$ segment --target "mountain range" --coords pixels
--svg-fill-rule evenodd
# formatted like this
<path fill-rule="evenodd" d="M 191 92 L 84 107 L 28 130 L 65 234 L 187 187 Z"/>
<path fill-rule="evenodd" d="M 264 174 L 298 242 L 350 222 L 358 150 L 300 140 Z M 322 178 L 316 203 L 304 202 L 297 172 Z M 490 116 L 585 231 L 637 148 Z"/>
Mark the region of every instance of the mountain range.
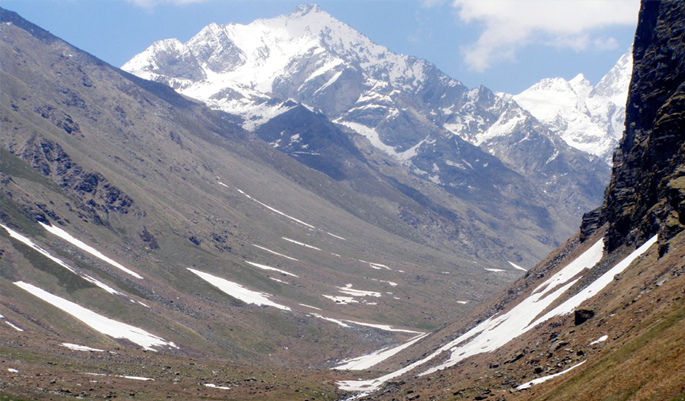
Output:
<path fill-rule="evenodd" d="M 517 222 L 516 225 L 537 226 L 546 233 L 535 238 L 543 247 L 557 244 L 573 232 L 582 212 L 598 206 L 609 175 L 606 157 L 615 143 L 614 132 L 606 132 L 590 146 L 603 146 L 601 153 L 590 154 L 575 148 L 570 136 L 545 121 L 541 122 L 509 96 L 499 96 L 484 87 L 470 89 L 443 73 L 428 61 L 395 53 L 369 39 L 316 6 L 302 6 L 293 13 L 248 24 L 209 25 L 185 43 L 172 39 L 158 41 L 121 67 L 143 78 L 167 84 L 183 94 L 202 101 L 212 108 L 239 116 L 243 128 L 254 132 L 273 146 L 338 179 L 345 176 L 339 168 L 331 172 L 329 166 L 346 164 L 336 160 L 338 145 L 333 152 L 320 151 L 325 147 L 320 135 L 304 134 L 320 114 L 334 124 L 328 126 L 340 131 L 335 138 L 350 137 L 369 159 L 382 158 L 388 175 L 409 174 L 424 186 L 435 187 L 468 202 L 489 215 L 500 215 L 507 204 L 526 209 L 529 216 L 536 215 L 538 221 Z M 605 99 L 612 90 L 618 93 L 610 100 L 617 100 L 627 89 L 627 69 L 616 67 L 608 76 L 621 76 L 602 80 L 593 99 Z M 553 216 L 567 216 L 560 219 L 548 218 L 543 210 L 555 209 Z M 574 222 L 570 227 L 563 222 Z"/>
<path fill-rule="evenodd" d="M 685 48 L 681 44 L 685 7 L 678 1 L 644 1 L 634 47 L 625 133 L 614 155 L 609 185 L 606 153 L 591 155 L 567 143 L 573 134 L 535 114 L 538 103 L 522 107 L 524 95 L 497 94 L 484 87 L 469 89 L 425 61 L 389 52 L 315 6 L 302 7 L 292 14 L 247 25 L 211 25 L 184 45 L 175 39 L 159 42 L 124 66 L 134 75 L 87 54 L 10 11 L 0 9 L 0 349 L 0 399 L 86 398 L 311 400 L 316 399 L 634 399 L 677 400 L 683 398 L 683 255 L 682 134 Z M 567 82 L 573 91 L 557 97 L 567 128 L 586 116 L 600 128 L 617 117 L 608 99 L 619 109 L 625 59 L 593 89 L 580 78 Z M 610 114 L 591 114 L 601 102 Z M 563 108 L 575 97 L 576 108 Z"/>

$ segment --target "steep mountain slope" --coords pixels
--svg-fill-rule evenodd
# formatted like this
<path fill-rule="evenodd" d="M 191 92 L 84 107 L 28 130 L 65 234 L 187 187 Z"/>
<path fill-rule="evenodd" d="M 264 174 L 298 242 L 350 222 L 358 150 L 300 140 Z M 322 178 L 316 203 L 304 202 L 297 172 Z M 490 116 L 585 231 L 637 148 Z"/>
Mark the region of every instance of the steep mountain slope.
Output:
<path fill-rule="evenodd" d="M 307 368 L 329 368 L 347 358 L 406 341 L 455 317 L 522 272 L 504 264 L 526 245 L 491 251 L 486 243 L 500 241 L 483 214 L 452 201 L 448 211 L 440 197 L 424 198 L 402 186 L 406 177 L 386 177 L 374 170 L 345 134 L 337 137 L 339 149 L 348 149 L 355 173 L 365 173 L 364 180 L 339 182 L 290 158 L 234 123 L 233 117 L 177 94 L 167 86 L 146 81 L 105 64 L 8 11 L 0 10 L 2 33 L 0 44 L 0 129 L 0 348 L 4 361 L 0 373 L 0 392 L 42 398 L 83 392 L 92 374 L 101 375 L 84 397 L 100 397 L 132 391 L 145 399 L 162 399 L 175 390 L 189 399 L 208 392 L 219 398 L 225 389 L 205 385 L 237 387 L 235 398 L 299 399 L 301 395 L 335 398 L 333 382 L 322 371 L 308 372 Z M 124 383 L 129 376 L 155 378 L 138 386 Z M 105 350 L 84 352 L 65 343 Z M 472 241 L 471 248 L 456 246 L 463 238 Z M 360 182 L 369 187 L 362 192 L 350 187 Z M 457 294 L 459 299 L 447 304 L 441 301 Z"/>
<path fill-rule="evenodd" d="M 513 102 L 496 96 L 486 87 L 469 89 L 424 60 L 391 52 L 315 6 L 305 6 L 290 14 L 245 25 L 209 25 L 186 43 L 173 39 L 157 42 L 125 64 L 122 68 L 144 78 L 166 83 L 185 95 L 201 100 L 213 108 L 240 115 L 243 119 L 243 126 L 292 155 L 292 150 L 277 145 L 292 142 L 258 127 L 273 118 L 288 119 L 289 102 L 298 102 L 324 115 L 351 134 L 366 138 L 377 152 L 390 156 L 389 163 L 460 198 L 469 198 L 474 193 L 493 193 L 492 182 L 502 175 L 502 166 L 512 170 L 525 179 L 515 178 L 494 202 L 508 202 L 523 203 L 527 209 L 546 209 L 555 204 L 555 214 L 570 216 L 559 221 L 572 221 L 584 211 L 599 204 L 609 170 L 601 161 L 571 147 Z M 558 242 L 572 232 L 538 225 L 546 232 L 546 243 Z M 301 112 L 289 124 L 292 136 L 307 128 Z M 479 147 L 502 162 L 494 169 L 489 157 L 470 148 L 466 143 Z M 298 136 L 298 147 L 315 146 Z M 498 209 L 486 208 L 485 213 L 496 216 Z"/>
<path fill-rule="evenodd" d="M 593 87 L 587 79 L 581 74 L 568 81 L 562 78 L 552 78 L 544 79 L 517 95 L 504 95 L 511 98 L 573 147 L 601 158 L 611 164 L 613 152 L 623 134 L 625 118 L 625 108 L 632 69 L 632 49 L 620 58 L 615 66 Z"/>
<path fill-rule="evenodd" d="M 685 105 L 681 100 L 685 79 L 682 63 L 685 53 L 682 38 L 685 33 L 685 3 L 678 1 L 642 1 L 634 49 L 635 66 L 631 82 L 629 107 L 626 116 L 626 132 L 616 157 L 612 182 L 607 190 L 603 207 L 587 216 L 580 235 L 572 238 L 491 303 L 484 305 L 471 316 L 423 338 L 405 351 L 386 361 L 379 372 L 358 376 L 358 380 L 343 380 L 338 383 L 343 390 L 372 394 L 367 398 L 376 400 L 405 399 L 590 400 L 679 400 L 685 398 L 685 348 L 683 341 L 685 310 L 683 265 L 685 233 L 680 219 L 680 181 L 683 164 L 682 151 L 685 139 L 682 135 Z"/>

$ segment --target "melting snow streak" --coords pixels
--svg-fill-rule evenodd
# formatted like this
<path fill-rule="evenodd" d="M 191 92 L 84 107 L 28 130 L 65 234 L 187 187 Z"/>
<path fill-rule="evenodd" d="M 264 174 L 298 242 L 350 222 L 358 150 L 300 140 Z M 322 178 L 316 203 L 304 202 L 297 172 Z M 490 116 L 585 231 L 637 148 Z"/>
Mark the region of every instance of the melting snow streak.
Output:
<path fill-rule="evenodd" d="M 121 293 L 101 282 L 86 274 L 77 272 L 75 269 L 60 259 L 53 256 L 48 252 L 36 244 L 27 237 L 20 234 L 1 224 L 0 224 L 9 234 L 13 238 L 32 248 L 44 256 L 73 273 L 92 283 L 108 292 L 108 293 L 122 295 Z"/>
<path fill-rule="evenodd" d="M 244 195 L 248 198 L 252 200 L 266 208 L 276 213 L 296 222 L 305 226 L 312 229 L 315 229 L 315 227 L 296 218 L 288 215 L 252 197 L 243 191 L 237 188 L 236 188 L 240 193 Z"/>
<path fill-rule="evenodd" d="M 255 247 L 263 250 L 275 255 L 283 257 L 290 260 L 297 261 L 299 260 L 283 254 L 281 254 L 279 253 L 262 246 L 254 244 L 251 244 Z"/>
<path fill-rule="evenodd" d="M 596 243 L 582 255 L 548 280 L 541 287 L 545 287 L 546 291 L 534 293 L 508 312 L 496 317 L 491 317 L 456 339 L 445 345 L 426 357 L 399 370 L 375 379 L 359 381 L 338 381 L 341 390 L 363 392 L 375 391 L 385 382 L 413 370 L 438 356 L 444 352 L 451 352 L 451 356 L 443 363 L 421 374 L 424 375 L 454 365 L 460 361 L 474 355 L 495 350 L 530 329 L 529 324 L 534 317 L 542 312 L 577 281 L 571 279 L 575 274 L 569 277 L 563 273 L 569 269 L 581 271 L 585 268 L 591 268 L 601 259 L 603 252 L 603 240 Z M 559 277 L 568 277 L 559 289 L 550 285 L 556 283 Z"/>
<path fill-rule="evenodd" d="M 425 333 L 414 337 L 407 342 L 391 349 L 386 348 L 376 351 L 370 354 L 346 360 L 339 365 L 333 368 L 337 370 L 364 370 L 374 366 L 383 361 L 393 356 L 403 350 L 409 347 L 429 334 Z"/>
<path fill-rule="evenodd" d="M 613 280 L 614 276 L 623 271 L 636 259 L 647 251 L 657 240 L 656 235 L 587 287 L 536 321 L 531 320 L 550 306 L 579 280 L 578 276 L 585 268 L 591 268 L 600 261 L 603 255 L 603 240 L 598 241 L 586 251 L 535 289 L 532 294 L 504 314 L 491 317 L 425 358 L 399 370 L 376 379 L 361 381 L 342 381 L 337 383 L 342 390 L 362 392 L 376 391 L 382 384 L 391 379 L 402 375 L 433 359 L 444 352 L 449 351 L 452 355 L 444 362 L 420 374 L 422 376 L 454 365 L 471 356 L 496 350 L 513 339 L 527 332 L 537 325 L 555 316 L 566 314 L 571 312 L 584 301 L 594 296 Z"/>
<path fill-rule="evenodd" d="M 145 349 L 155 351 L 152 347 L 159 346 L 166 346 L 178 348 L 174 343 L 152 334 L 144 330 L 103 316 L 72 302 L 56 296 L 45 291 L 33 285 L 19 281 L 14 284 L 35 296 L 69 314 L 99 332 L 114 338 L 118 338 L 127 339 L 139 345 Z"/>
<path fill-rule="evenodd" d="M 295 277 L 300 277 L 296 275 L 283 270 L 260 264 L 248 261 L 246 261 L 246 263 L 253 266 L 263 270 L 275 271 L 281 273 L 281 274 L 290 276 Z"/>
<path fill-rule="evenodd" d="M 281 238 L 289 242 L 294 243 L 301 246 L 312 249 L 316 250 L 321 251 L 321 249 L 314 246 L 303 243 L 286 237 L 283 237 Z"/>
<path fill-rule="evenodd" d="M 50 233 L 63 239 L 75 246 L 120 270 L 139 279 L 143 279 L 143 277 L 106 256 L 96 249 L 75 238 L 65 231 L 55 226 L 47 225 L 41 222 L 39 224 Z"/>
<path fill-rule="evenodd" d="M 579 366 L 585 363 L 587 361 L 583 361 L 561 372 L 547 376 L 541 377 L 530 381 L 521 385 L 517 386 L 517 390 L 527 389 L 531 387 L 536 384 L 542 383 L 555 377 L 562 375 Z"/>
<path fill-rule="evenodd" d="M 289 307 L 278 304 L 268 299 L 272 295 L 249 290 L 237 283 L 229 281 L 219 277 L 193 269 L 187 269 L 207 282 L 229 295 L 246 303 L 251 304 L 270 306 L 284 310 L 291 310 Z"/>

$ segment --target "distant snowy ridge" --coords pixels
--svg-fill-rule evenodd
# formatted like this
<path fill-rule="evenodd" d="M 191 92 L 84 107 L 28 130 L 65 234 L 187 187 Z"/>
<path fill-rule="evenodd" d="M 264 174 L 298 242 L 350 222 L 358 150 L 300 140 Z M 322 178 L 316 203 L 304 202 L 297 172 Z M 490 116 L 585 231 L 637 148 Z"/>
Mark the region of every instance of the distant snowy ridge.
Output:
<path fill-rule="evenodd" d="M 302 6 L 292 13 L 269 19 L 260 19 L 248 24 L 210 24 L 185 43 L 172 38 L 156 42 L 123 65 L 123 69 L 141 77 L 169 85 L 182 94 L 202 101 L 210 107 L 240 116 L 244 129 L 254 132 L 276 148 L 293 156 L 323 156 L 312 149 L 324 134 L 318 131 L 304 140 L 297 124 L 309 127 L 306 111 L 334 123 L 344 139 L 363 137 L 380 153 L 388 155 L 411 174 L 457 195 L 487 189 L 506 197 L 505 188 L 513 183 L 504 176 L 511 170 L 531 181 L 537 192 L 545 204 L 562 203 L 574 216 L 596 206 L 609 174 L 608 166 L 573 148 L 510 97 L 498 96 L 486 87 L 468 88 L 426 60 L 393 52 L 315 6 Z"/>
<path fill-rule="evenodd" d="M 561 136 L 570 146 L 599 157 L 610 163 L 613 151 L 623 133 L 625 118 L 625 109 L 632 70 L 632 48 L 621 57 L 613 68 L 594 86 L 581 74 L 568 81 L 562 78 L 545 78 L 517 95 L 504 95 L 503 98 L 511 98 L 554 132 Z"/>

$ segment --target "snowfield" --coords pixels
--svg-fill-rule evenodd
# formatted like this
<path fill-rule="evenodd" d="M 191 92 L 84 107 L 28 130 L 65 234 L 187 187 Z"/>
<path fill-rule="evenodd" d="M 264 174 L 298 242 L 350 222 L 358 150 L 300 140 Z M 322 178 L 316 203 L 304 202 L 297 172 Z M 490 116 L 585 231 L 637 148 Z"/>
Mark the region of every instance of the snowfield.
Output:
<path fill-rule="evenodd" d="M 451 355 L 440 364 L 422 372 L 420 377 L 454 365 L 471 356 L 496 350 L 513 339 L 527 332 L 537 325 L 555 316 L 566 314 L 571 312 L 584 301 L 599 293 L 606 285 L 613 281 L 613 277 L 624 270 L 636 259 L 647 251 L 656 241 L 656 235 L 587 287 L 540 318 L 534 319 L 550 306 L 579 280 L 579 273 L 596 265 L 603 258 L 603 240 L 599 240 L 583 253 L 540 285 L 524 300 L 507 312 L 500 315 L 494 315 L 426 357 L 403 368 L 375 379 L 339 381 L 338 385 L 341 390 L 367 393 L 375 391 L 384 383 L 413 370 L 448 351 Z"/>
<path fill-rule="evenodd" d="M 13 238 L 32 248 L 44 256 L 73 273 L 81 277 L 87 281 L 97 286 L 111 294 L 120 295 L 125 295 L 87 274 L 79 272 L 74 268 L 62 260 L 54 256 L 44 249 L 36 244 L 29 238 L 20 234 L 1 224 L 0 227 L 4 228 L 9 234 Z"/>
<path fill-rule="evenodd" d="M 271 306 L 283 310 L 290 311 L 291 308 L 276 303 L 267 298 L 271 297 L 270 294 L 249 290 L 241 285 L 213 275 L 193 269 L 188 268 L 188 270 L 195 274 L 210 284 L 218 288 L 227 294 L 248 304 L 254 304 L 260 306 Z"/>
<path fill-rule="evenodd" d="M 69 314 L 99 332 L 108 336 L 118 339 L 126 339 L 131 341 L 150 351 L 156 351 L 153 347 L 166 347 L 178 348 L 174 343 L 152 334 L 144 330 L 103 316 L 72 302 L 49 293 L 33 285 L 18 280 L 14 284 L 35 296 Z"/>
<path fill-rule="evenodd" d="M 428 335 L 427 332 L 416 336 L 405 343 L 393 348 L 385 348 L 366 355 L 355 358 L 345 360 L 340 364 L 334 367 L 333 369 L 340 370 L 364 370 L 374 366 L 384 361 L 417 342 Z"/>
<path fill-rule="evenodd" d="M 106 256 L 96 249 L 75 238 L 65 231 L 55 226 L 49 225 L 39 222 L 40 225 L 47 231 L 52 234 L 61 238 L 82 250 L 120 270 L 138 279 L 144 279 L 138 273 L 134 272 L 108 257 Z"/>

